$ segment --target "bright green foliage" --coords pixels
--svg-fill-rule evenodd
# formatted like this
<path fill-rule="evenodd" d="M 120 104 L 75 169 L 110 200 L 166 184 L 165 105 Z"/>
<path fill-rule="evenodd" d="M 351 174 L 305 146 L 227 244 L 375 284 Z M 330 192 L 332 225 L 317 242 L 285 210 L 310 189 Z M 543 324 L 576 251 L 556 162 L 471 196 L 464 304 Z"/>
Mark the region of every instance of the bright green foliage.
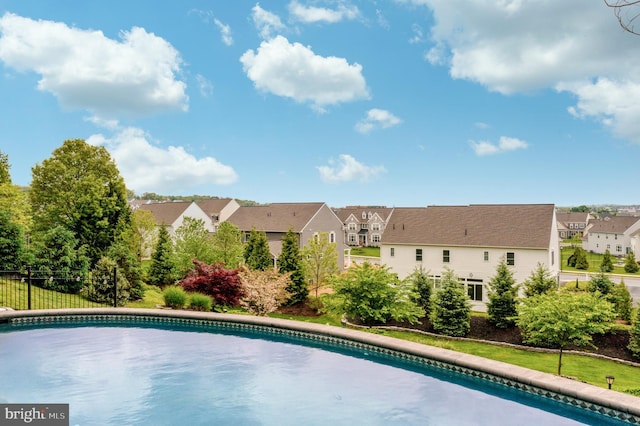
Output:
<path fill-rule="evenodd" d="M 188 296 L 185 290 L 179 286 L 173 286 L 173 285 L 166 288 L 163 292 L 163 298 L 166 306 L 175 309 L 181 309 L 185 304 L 188 298 Z"/>
<path fill-rule="evenodd" d="M 467 335 L 470 330 L 470 324 L 471 308 L 469 298 L 452 270 L 446 269 L 442 275 L 440 285 L 432 297 L 432 305 L 431 320 L 434 330 L 442 335 L 462 337 Z"/>
<path fill-rule="evenodd" d="M 125 183 L 106 148 L 87 144 L 83 139 L 66 140 L 62 146 L 53 151 L 53 156 L 32 167 L 32 178 L 30 196 L 33 214 L 34 228 L 35 232 L 41 232 L 60 226 L 70 230 L 78 241 L 79 246 L 86 246 L 92 263 L 96 262 L 112 244 L 115 236 L 122 230 L 131 227 L 130 209 L 127 202 Z"/>
<path fill-rule="evenodd" d="M 638 308 L 636 315 L 632 323 L 632 327 L 630 331 L 630 340 L 628 348 L 636 357 L 640 358 L 640 308 Z"/>
<path fill-rule="evenodd" d="M 519 315 L 516 321 L 521 330 L 523 342 L 535 345 L 559 349 L 558 369 L 556 374 L 561 375 L 562 360 L 563 350 L 571 344 L 580 347 L 592 345 L 592 335 L 598 333 L 606 333 L 611 327 L 615 316 L 612 304 L 595 294 L 591 293 L 578 293 L 561 291 L 536 296 L 524 299 L 518 308 Z"/>
<path fill-rule="evenodd" d="M 602 295 L 606 296 L 610 294 L 614 284 L 604 273 L 599 273 L 599 274 L 592 276 L 589 282 L 587 290 L 593 293 L 594 292 L 598 292 Z"/>
<path fill-rule="evenodd" d="M 625 321 L 630 321 L 632 312 L 633 301 L 630 293 L 623 280 L 620 281 L 620 282 L 614 285 L 611 291 L 610 296 L 610 300 L 614 305 L 614 309 L 616 313 L 618 318 Z"/>
<path fill-rule="evenodd" d="M 586 270 L 589 268 L 589 264 L 587 258 L 585 250 L 578 246 L 576 246 L 573 253 L 567 260 L 567 265 L 571 267 L 575 267 L 577 269 Z"/>
<path fill-rule="evenodd" d="M 28 198 L 26 193 L 22 191 L 19 187 L 10 183 L 0 184 L 0 212 L 6 212 L 9 216 L 12 222 L 17 224 L 22 228 L 25 233 L 28 233 L 31 227 L 31 208 L 29 204 Z"/>
<path fill-rule="evenodd" d="M 549 292 L 557 288 L 557 284 L 556 279 L 552 277 L 550 271 L 540 263 L 538 263 L 536 268 L 524 282 L 523 284 L 525 297 L 530 297 Z"/>
<path fill-rule="evenodd" d="M 180 276 L 183 276 L 192 269 L 194 259 L 209 263 L 213 263 L 213 245 L 209 233 L 205 227 L 205 220 L 189 217 L 185 217 L 181 226 L 176 230 L 175 249 L 175 254 L 176 264 Z"/>
<path fill-rule="evenodd" d="M 209 312 L 212 310 L 212 304 L 213 302 L 211 296 L 199 293 L 192 293 L 189 297 L 189 307 L 194 310 L 198 311 Z"/>
<path fill-rule="evenodd" d="M 147 276 L 148 282 L 153 285 L 163 286 L 176 283 L 178 276 L 174 258 L 174 248 L 168 232 L 165 226 L 161 226 L 158 230 L 157 242 L 152 255 L 152 260 Z"/>
<path fill-rule="evenodd" d="M 411 282 L 401 281 L 386 266 L 378 267 L 366 262 L 364 264 L 351 267 L 343 275 L 331 277 L 330 281 L 333 289 L 333 294 L 325 299 L 325 306 L 328 310 L 340 314 L 345 313 L 350 319 L 359 319 L 364 325 L 373 325 L 387 322 L 392 319 L 398 321 L 417 322 L 420 317 L 424 316 L 424 310 L 414 303 L 416 296 L 413 291 Z"/>
<path fill-rule="evenodd" d="M 311 288 L 315 293 L 315 297 L 318 298 L 318 291 L 324 284 L 326 279 L 332 275 L 338 272 L 338 255 L 335 243 L 330 243 L 327 232 L 320 232 L 307 242 L 302 251 L 302 260 L 304 267 L 305 274 L 309 280 Z"/>
<path fill-rule="evenodd" d="M 88 289 L 87 297 L 94 302 L 105 303 L 113 306 L 114 298 L 114 270 L 117 290 L 117 306 L 124 306 L 129 299 L 129 283 L 124 275 L 122 274 L 115 261 L 107 257 L 102 257 L 96 264 L 92 271 L 90 283 Z"/>
<path fill-rule="evenodd" d="M 630 251 L 625 257 L 625 261 L 624 268 L 625 272 L 630 273 L 637 273 L 640 268 L 639 263 L 635 260 L 635 256 L 633 251 Z"/>
<path fill-rule="evenodd" d="M 273 267 L 273 260 L 269 248 L 265 231 L 257 231 L 255 228 L 251 230 L 249 238 L 245 246 L 244 253 L 244 259 L 247 266 L 253 270 L 266 270 Z"/>
<path fill-rule="evenodd" d="M 601 272 L 606 273 L 612 272 L 614 268 L 613 261 L 610 251 L 606 249 L 601 262 L 600 269 Z"/>
<path fill-rule="evenodd" d="M 291 296 L 286 303 L 290 305 L 303 302 L 307 299 L 309 292 L 308 286 L 305 278 L 297 234 L 290 228 L 282 240 L 282 250 L 278 260 L 279 273 L 290 273 L 290 282 L 286 289 Z"/>
<path fill-rule="evenodd" d="M 107 257 L 115 261 L 120 273 L 122 273 L 129 284 L 129 300 L 139 300 L 143 299 L 145 290 L 143 279 L 143 275 L 141 263 L 137 253 L 136 233 L 132 230 L 121 234 L 106 252 Z"/>
<path fill-rule="evenodd" d="M 131 216 L 132 220 L 132 227 L 134 231 L 133 239 L 133 243 L 135 247 L 135 252 L 139 259 L 148 258 L 156 244 L 157 234 L 157 225 L 153 214 L 148 210 L 140 209 L 136 209 Z"/>
<path fill-rule="evenodd" d="M 11 220 L 9 213 L 0 210 L 0 270 L 11 271 L 15 271 L 20 270 L 26 255 L 26 251 L 24 243 L 24 237 L 22 228 L 17 224 Z"/>
<path fill-rule="evenodd" d="M 11 184 L 10 169 L 10 165 L 8 159 L 8 155 L 0 151 L 0 185 L 5 184 Z"/>
<path fill-rule="evenodd" d="M 224 264 L 227 269 L 235 269 L 240 265 L 243 260 L 243 252 L 242 233 L 237 226 L 229 222 L 222 222 L 218 227 L 212 238 L 213 254 L 213 262 L 220 262 Z"/>
<path fill-rule="evenodd" d="M 517 289 L 513 275 L 503 258 L 499 263 L 496 269 L 496 275 L 492 277 L 488 284 L 489 288 L 489 302 L 487 306 L 488 318 L 490 323 L 499 328 L 508 328 L 515 324 L 514 318 L 517 314 L 516 305 L 516 295 Z"/>
<path fill-rule="evenodd" d="M 421 267 L 415 269 L 414 272 L 405 279 L 412 284 L 416 297 L 415 301 L 417 305 L 423 309 L 427 318 L 428 318 L 431 312 L 431 295 L 432 297 L 434 283 L 428 276 L 426 272 Z"/>

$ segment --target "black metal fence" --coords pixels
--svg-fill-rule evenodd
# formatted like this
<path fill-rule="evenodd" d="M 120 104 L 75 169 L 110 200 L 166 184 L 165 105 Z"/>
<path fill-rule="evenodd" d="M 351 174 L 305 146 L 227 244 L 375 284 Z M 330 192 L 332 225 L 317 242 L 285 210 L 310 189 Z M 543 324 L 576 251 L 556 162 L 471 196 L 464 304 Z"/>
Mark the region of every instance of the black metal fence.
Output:
<path fill-rule="evenodd" d="M 0 271 L 0 307 L 9 308 L 17 310 L 81 308 L 117 306 L 117 277 L 115 269 L 110 277 L 93 277 L 90 273 L 78 271 L 41 271 L 28 268 L 24 271 Z M 95 293 L 100 290 L 99 296 Z"/>

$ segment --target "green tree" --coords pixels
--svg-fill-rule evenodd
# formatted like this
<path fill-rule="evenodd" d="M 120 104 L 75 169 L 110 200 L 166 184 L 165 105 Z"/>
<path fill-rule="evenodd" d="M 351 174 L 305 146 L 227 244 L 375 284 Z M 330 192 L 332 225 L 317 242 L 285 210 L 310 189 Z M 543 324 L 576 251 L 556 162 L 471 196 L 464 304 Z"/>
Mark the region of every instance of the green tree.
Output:
<path fill-rule="evenodd" d="M 338 264 L 338 255 L 335 243 L 330 243 L 327 232 L 321 232 L 309 239 L 307 243 L 303 248 L 301 253 L 304 270 L 310 283 L 311 288 L 314 292 L 317 300 L 319 290 L 324 284 L 326 279 L 332 275 L 337 273 L 339 269 Z"/>
<path fill-rule="evenodd" d="M 632 313 L 633 301 L 630 293 L 623 279 L 612 287 L 610 300 L 613 304 L 618 318 L 625 321 L 630 321 Z"/>
<path fill-rule="evenodd" d="M 614 283 L 602 272 L 598 274 L 593 276 L 592 276 L 587 287 L 588 291 L 593 293 L 598 292 L 602 295 L 606 297 L 611 293 Z"/>
<path fill-rule="evenodd" d="M 220 262 L 224 264 L 226 268 L 234 269 L 238 267 L 243 260 L 243 252 L 242 233 L 237 226 L 229 222 L 222 222 L 212 237 L 213 255 L 214 262 Z"/>
<path fill-rule="evenodd" d="M 415 301 L 417 305 L 423 309 L 425 317 L 429 318 L 431 311 L 431 299 L 434 284 L 422 267 L 418 267 L 406 279 L 413 287 L 416 297 Z"/>
<path fill-rule="evenodd" d="M 290 296 L 286 303 L 290 305 L 303 302 L 308 298 L 309 291 L 304 272 L 303 267 L 297 234 L 290 228 L 282 240 L 282 250 L 278 260 L 279 273 L 290 273 L 290 279 L 289 284 L 286 289 Z"/>
<path fill-rule="evenodd" d="M 561 291 L 559 292 L 548 293 L 524 299 L 518 308 L 518 317 L 516 321 L 521 330 L 523 342 L 535 345 L 559 349 L 559 353 L 557 374 L 561 376 L 562 358 L 563 352 L 566 347 L 572 345 L 580 347 L 592 345 L 592 335 L 598 333 L 604 333 L 610 329 L 615 316 L 612 304 L 592 293 L 578 293 Z"/>
<path fill-rule="evenodd" d="M 633 251 L 629 251 L 625 257 L 625 261 L 624 268 L 625 272 L 630 273 L 637 273 L 640 268 L 639 264 L 638 263 L 635 259 L 635 255 Z"/>
<path fill-rule="evenodd" d="M 467 335 L 470 330 L 470 324 L 471 308 L 469 298 L 452 270 L 446 269 L 442 275 L 439 288 L 435 292 L 432 298 L 432 305 L 431 320 L 433 327 L 436 332 L 444 335 L 462 337 Z"/>
<path fill-rule="evenodd" d="M 10 170 L 10 166 L 7 154 L 0 151 L 0 185 L 5 184 L 11 184 Z"/>
<path fill-rule="evenodd" d="M 612 272 L 614 267 L 612 257 L 610 251 L 606 248 L 600 267 L 600 271 L 604 273 L 607 273 Z"/>
<path fill-rule="evenodd" d="M 340 314 L 345 314 L 352 319 L 357 319 L 366 325 L 373 325 L 387 322 L 392 319 L 398 321 L 417 322 L 420 317 L 424 316 L 424 310 L 414 302 L 416 296 L 413 291 L 411 281 L 400 281 L 394 273 L 384 266 L 379 267 L 366 262 L 364 264 L 351 267 L 343 275 L 333 276 L 330 280 L 334 293 L 325 298 L 325 309 Z"/>
<path fill-rule="evenodd" d="M 165 226 L 161 226 L 158 230 L 157 242 L 152 254 L 151 263 L 147 275 L 148 282 L 153 285 L 162 286 L 174 284 L 178 276 L 174 256 L 174 250 L 173 243 Z"/>
<path fill-rule="evenodd" d="M 0 211 L 0 270 L 15 271 L 20 270 L 26 255 L 26 249 L 24 243 L 24 237 L 22 228 L 11 220 L 9 213 L 5 211 Z"/>
<path fill-rule="evenodd" d="M 107 257 L 102 257 L 96 264 L 92 271 L 90 284 L 87 295 L 89 299 L 95 302 L 108 304 L 113 307 L 114 297 L 114 270 L 117 290 L 117 306 L 124 306 L 129 299 L 129 283 L 126 278 L 121 272 L 114 260 Z"/>
<path fill-rule="evenodd" d="M 495 276 L 492 277 L 488 283 L 489 289 L 489 302 L 487 306 L 488 318 L 490 323 L 499 328 L 507 328 L 513 326 L 515 322 L 514 319 L 517 314 L 516 305 L 516 295 L 517 289 L 513 275 L 509 269 L 504 258 L 498 264 Z"/>
<path fill-rule="evenodd" d="M 0 211 L 5 212 L 9 215 L 12 222 L 17 224 L 22 228 L 25 233 L 29 233 L 31 226 L 31 215 L 29 201 L 26 193 L 17 186 L 10 183 L 0 183 Z"/>
<path fill-rule="evenodd" d="M 157 225 L 154 217 L 150 210 L 136 209 L 132 215 L 132 227 L 134 231 L 134 243 L 136 247 L 135 251 L 139 259 L 149 258 L 156 243 L 157 237 Z"/>
<path fill-rule="evenodd" d="M 190 217 L 185 217 L 181 226 L 176 230 L 175 249 L 176 266 L 180 275 L 183 276 L 193 267 L 192 259 L 196 259 L 208 263 L 213 262 L 213 247 L 210 235 L 205 226 L 204 220 Z"/>
<path fill-rule="evenodd" d="M 556 280 L 545 266 L 540 263 L 538 263 L 536 268 L 523 283 L 525 297 L 530 297 L 549 292 L 557 288 L 557 284 Z"/>
<path fill-rule="evenodd" d="M 567 265 L 571 267 L 575 267 L 577 269 L 586 270 L 590 267 L 587 258 L 586 251 L 582 247 L 576 246 L 573 253 L 568 257 L 567 261 Z"/>
<path fill-rule="evenodd" d="M 632 327 L 629 332 L 630 336 L 630 340 L 628 348 L 635 356 L 640 358 L 640 308 L 638 308 L 634 319 L 632 323 Z"/>
<path fill-rule="evenodd" d="M 129 300 L 140 300 L 144 298 L 145 288 L 143 281 L 143 274 L 141 262 L 138 255 L 137 249 L 136 234 L 134 230 L 122 234 L 110 247 L 105 254 L 109 259 L 113 260 L 121 273 L 127 281 L 128 285 Z"/>
<path fill-rule="evenodd" d="M 576 207 L 572 207 L 570 211 L 573 212 L 589 212 L 590 210 L 587 206 L 583 205 Z"/>
<path fill-rule="evenodd" d="M 79 246 L 86 246 L 92 263 L 97 261 L 113 242 L 120 229 L 131 226 L 130 209 L 127 202 L 124 181 L 105 147 L 92 146 L 80 139 L 65 141 L 62 146 L 54 150 L 52 156 L 32 168 L 32 178 L 30 195 L 35 231 L 40 232 L 60 226 L 70 230 L 78 241 Z"/>
<path fill-rule="evenodd" d="M 247 266 L 253 270 L 266 270 L 273 267 L 273 262 L 265 231 L 259 231 L 254 228 L 251 230 L 249 238 L 245 246 L 244 253 L 244 259 Z"/>

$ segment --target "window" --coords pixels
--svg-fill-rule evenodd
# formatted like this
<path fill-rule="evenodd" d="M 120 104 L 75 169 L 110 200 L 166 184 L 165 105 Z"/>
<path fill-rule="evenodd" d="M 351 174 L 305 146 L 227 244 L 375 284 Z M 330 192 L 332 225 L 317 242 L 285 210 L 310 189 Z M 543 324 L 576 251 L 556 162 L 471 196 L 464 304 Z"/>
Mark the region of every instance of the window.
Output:
<path fill-rule="evenodd" d="M 622 246 L 620 245 L 616 245 L 616 252 L 621 253 L 622 251 Z"/>
<path fill-rule="evenodd" d="M 369 212 L 367 218 L 370 219 L 372 218 L 372 214 L 373 213 Z"/>
<path fill-rule="evenodd" d="M 416 261 L 422 261 L 423 257 L 422 249 L 416 249 Z"/>
<path fill-rule="evenodd" d="M 506 255 L 506 261 L 507 265 L 512 266 L 516 265 L 515 264 L 515 253 L 513 252 L 507 252 Z"/>
<path fill-rule="evenodd" d="M 488 251 L 484 251 L 484 259 L 485 263 L 487 261 L 489 261 L 489 253 Z"/>
<path fill-rule="evenodd" d="M 381 240 L 380 234 L 372 234 L 372 238 L 371 239 L 373 243 L 379 243 Z"/>
<path fill-rule="evenodd" d="M 245 233 L 245 236 L 244 241 L 247 242 L 249 241 L 250 237 L 250 233 Z"/>
<path fill-rule="evenodd" d="M 580 227 L 579 225 L 580 229 L 581 229 L 585 228 L 585 224 L 584 223 L 580 223 Z"/>
<path fill-rule="evenodd" d="M 610 244 L 607 244 L 607 250 L 610 250 L 611 246 Z"/>
<path fill-rule="evenodd" d="M 373 223 L 372 226 L 372 231 L 380 231 L 380 224 L 378 223 Z"/>
<path fill-rule="evenodd" d="M 450 251 L 448 250 L 443 250 L 443 262 L 445 263 L 449 263 L 450 261 Z"/>
<path fill-rule="evenodd" d="M 349 234 L 348 235 L 348 243 L 355 244 L 357 241 L 357 235 L 352 233 L 351 233 Z"/>
<path fill-rule="evenodd" d="M 367 217 L 366 212 L 362 212 L 362 217 L 361 215 L 362 219 L 366 219 Z"/>
<path fill-rule="evenodd" d="M 392 247 L 390 249 L 390 257 L 394 257 L 395 255 L 395 249 L 396 248 Z"/>
<path fill-rule="evenodd" d="M 348 225 L 348 230 L 351 231 L 355 231 L 356 229 L 356 223 L 352 222 L 351 221 Z"/>
<path fill-rule="evenodd" d="M 329 235 L 329 242 L 331 243 L 335 243 L 335 232 L 331 231 Z"/>
<path fill-rule="evenodd" d="M 479 284 L 471 282 L 467 282 L 467 289 L 468 295 L 471 300 L 478 301 L 482 301 L 483 295 L 483 284 Z"/>
<path fill-rule="evenodd" d="M 366 223 L 362 223 L 361 225 L 360 223 L 360 228 L 363 229 L 368 229 L 368 224 Z"/>

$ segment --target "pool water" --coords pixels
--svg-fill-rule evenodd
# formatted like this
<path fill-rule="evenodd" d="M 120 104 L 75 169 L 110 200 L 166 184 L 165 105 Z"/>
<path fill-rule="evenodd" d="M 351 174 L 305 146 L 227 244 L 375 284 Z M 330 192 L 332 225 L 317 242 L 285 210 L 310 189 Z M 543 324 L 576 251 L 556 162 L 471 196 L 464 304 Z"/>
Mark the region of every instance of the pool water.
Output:
<path fill-rule="evenodd" d="M 302 345 L 299 341 L 251 333 L 237 333 L 132 326 L 122 327 L 100 325 L 77 327 L 11 328 L 3 326 L 0 333 L 0 403 L 69 403 L 71 425 L 485 425 L 534 425 L 623 424 L 610 418 L 572 408 L 523 393 L 457 376 L 452 373 L 408 365 L 353 349 L 322 348 L 319 344 Z"/>

